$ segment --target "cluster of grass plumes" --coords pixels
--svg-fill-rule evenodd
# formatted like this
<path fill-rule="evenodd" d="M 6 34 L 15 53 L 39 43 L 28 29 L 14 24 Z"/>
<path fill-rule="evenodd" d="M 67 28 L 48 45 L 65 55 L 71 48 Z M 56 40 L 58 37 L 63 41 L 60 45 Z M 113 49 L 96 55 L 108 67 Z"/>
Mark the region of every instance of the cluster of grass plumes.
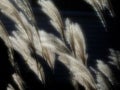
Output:
<path fill-rule="evenodd" d="M 86 48 L 85 39 L 81 28 L 79 24 L 72 22 L 68 17 L 64 22 L 61 17 L 59 12 L 51 0 L 38 0 L 38 4 L 42 7 L 42 11 L 50 18 L 50 22 L 52 26 L 56 29 L 60 36 L 59 38 L 57 37 L 53 34 L 45 32 L 45 30 L 42 30 L 38 27 L 34 16 L 30 5 L 29 0 L 1 0 L 0 5 L 0 12 L 10 19 L 14 24 L 15 30 L 12 30 L 10 34 L 1 20 L 0 23 L 0 37 L 4 42 L 4 43 L 8 49 L 8 52 L 9 60 L 11 64 L 14 69 L 13 73 L 10 76 L 11 81 L 7 83 L 6 89 L 9 90 L 34 90 L 38 88 L 41 89 L 53 89 L 58 90 L 64 87 L 65 86 L 61 86 L 59 82 L 56 78 L 57 73 L 61 73 L 64 75 L 63 78 L 63 83 L 65 80 L 65 83 L 69 83 L 72 87 L 66 86 L 67 88 L 71 88 L 71 90 L 75 89 L 76 90 L 81 90 L 80 88 L 87 90 L 109 90 L 110 88 L 107 82 L 112 83 L 115 81 L 113 77 L 112 72 L 106 64 L 102 63 L 102 61 L 98 61 L 98 71 L 94 69 L 92 69 L 96 75 L 97 79 L 96 81 L 93 76 L 89 70 L 87 66 L 87 59 L 88 53 L 87 55 Z M 111 11 L 111 10 L 107 0 L 101 0 L 101 2 L 92 0 L 84 0 L 87 2 L 94 7 L 94 8 L 97 12 L 102 22 L 104 22 L 102 13 L 101 12 L 105 7 Z M 113 64 L 116 65 L 117 59 L 112 59 Z M 63 68 L 63 71 L 58 72 L 59 68 Z M 107 71 L 108 73 L 104 72 Z M 119 67 L 118 64 L 117 67 Z"/>

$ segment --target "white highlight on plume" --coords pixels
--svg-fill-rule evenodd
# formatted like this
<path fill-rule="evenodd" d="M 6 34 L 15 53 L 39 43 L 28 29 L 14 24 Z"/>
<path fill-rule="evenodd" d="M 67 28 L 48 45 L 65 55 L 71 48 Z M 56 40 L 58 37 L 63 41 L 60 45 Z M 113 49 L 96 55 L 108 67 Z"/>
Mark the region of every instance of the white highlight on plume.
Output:
<path fill-rule="evenodd" d="M 60 54 L 59 59 L 71 72 L 72 76 L 73 75 L 72 79 L 74 84 L 74 80 L 78 82 L 80 84 L 85 87 L 85 90 L 96 90 L 96 85 L 92 76 L 88 69 L 83 65 L 85 64 L 83 64 L 79 61 L 75 59 L 76 58 L 69 56 L 71 55 L 64 54 Z"/>
<path fill-rule="evenodd" d="M 51 23 L 54 27 L 60 34 L 63 39 L 64 39 L 64 25 L 60 14 L 58 10 L 54 4 L 53 4 L 52 0 L 38 0 L 38 2 L 41 6 L 42 7 L 42 11 L 51 19 L 50 21 Z"/>
<path fill-rule="evenodd" d="M 109 63 L 117 67 L 117 69 L 119 69 L 120 71 L 120 52 L 116 50 L 112 49 L 109 49 L 110 53 L 109 57 L 108 58 L 110 59 Z"/>
<path fill-rule="evenodd" d="M 104 18 L 104 16 L 102 12 L 106 9 L 108 9 L 109 13 L 110 11 L 111 16 L 114 16 L 114 12 L 112 8 L 112 6 L 110 0 L 83 0 L 86 2 L 91 5 L 96 12 L 102 23 L 105 28 L 106 28 L 106 22 Z"/>
<path fill-rule="evenodd" d="M 75 57 L 79 60 L 79 59 L 82 60 L 83 63 L 86 64 L 87 60 L 86 48 L 85 39 L 83 35 L 82 29 L 81 28 L 77 23 L 73 23 L 68 19 L 66 19 L 66 33 L 65 31 L 66 36 L 65 34 L 66 37 L 65 37 L 67 41 L 70 46 Z"/>
<path fill-rule="evenodd" d="M 102 61 L 101 60 L 97 60 L 97 67 L 101 73 L 103 73 L 108 79 L 111 83 L 112 84 L 114 84 L 114 76 L 109 66 Z"/>

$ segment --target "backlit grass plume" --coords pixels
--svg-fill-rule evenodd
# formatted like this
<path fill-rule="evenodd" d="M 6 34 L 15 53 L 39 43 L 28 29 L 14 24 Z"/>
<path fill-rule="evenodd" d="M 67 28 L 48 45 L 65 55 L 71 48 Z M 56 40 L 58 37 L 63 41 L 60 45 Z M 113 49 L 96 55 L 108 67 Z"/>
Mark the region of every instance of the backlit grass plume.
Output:
<path fill-rule="evenodd" d="M 102 23 L 105 28 L 106 28 L 106 22 L 104 16 L 102 12 L 103 12 L 107 9 L 112 17 L 116 16 L 114 14 L 113 8 L 112 10 L 112 5 L 110 0 L 83 0 L 86 2 L 93 7 L 93 8 L 96 12 Z"/>
<path fill-rule="evenodd" d="M 87 59 L 88 55 L 86 51 L 86 46 L 84 34 L 80 25 L 71 21 L 69 18 L 64 21 L 61 16 L 58 9 L 56 7 L 52 1 L 53 0 L 38 0 L 38 5 L 40 5 L 42 9 L 43 12 L 49 17 L 50 23 L 60 35 L 62 37 L 58 37 L 53 34 L 54 33 L 49 33 L 42 29 L 38 28 L 37 23 L 34 16 L 31 5 L 29 0 L 1 0 L 0 3 L 0 12 L 11 21 L 13 22 L 13 27 L 15 27 L 14 29 L 10 31 L 3 22 L 1 19 L 0 24 L 0 37 L 4 42 L 8 50 L 9 59 L 12 66 L 12 68 L 14 68 L 13 72 L 10 76 L 10 80 L 12 80 L 7 83 L 6 89 L 9 90 L 36 90 L 36 88 L 43 89 L 41 90 L 51 89 L 56 90 L 60 88 L 56 85 L 60 83 L 60 80 L 56 79 L 56 75 L 61 71 L 60 74 L 63 74 L 63 78 L 65 78 L 65 81 L 69 83 L 76 90 L 81 90 L 81 88 L 85 90 L 109 90 L 107 86 L 108 85 L 105 80 L 104 76 L 107 78 L 110 83 L 114 82 L 113 79 L 112 72 L 106 64 L 102 63 L 102 61 L 97 61 L 97 66 L 99 70 L 94 70 L 94 74 L 95 72 L 97 79 L 97 83 L 96 81 L 88 68 L 87 63 Z M 109 4 L 109 0 L 99 0 L 84 0 L 88 3 L 93 7 L 99 16 L 103 24 L 105 25 L 105 21 L 102 12 L 105 8 L 109 9 L 109 10 L 112 16 L 112 10 Z M 98 86 L 103 87 L 104 85 L 104 89 L 99 89 Z M 64 66 L 64 70 L 62 72 L 61 70 Z M 115 65 L 116 60 L 113 60 Z M 104 72 L 108 70 L 108 73 Z M 63 86 L 57 85 L 61 87 Z"/>

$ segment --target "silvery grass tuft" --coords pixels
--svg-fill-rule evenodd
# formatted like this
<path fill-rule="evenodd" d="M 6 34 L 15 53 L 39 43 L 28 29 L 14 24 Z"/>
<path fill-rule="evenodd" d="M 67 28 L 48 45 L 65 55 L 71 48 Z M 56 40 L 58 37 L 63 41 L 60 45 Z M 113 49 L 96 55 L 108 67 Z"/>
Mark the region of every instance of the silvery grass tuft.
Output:
<path fill-rule="evenodd" d="M 112 17 L 116 16 L 115 15 L 113 8 L 112 10 L 112 5 L 110 0 L 83 0 L 86 2 L 93 7 L 93 8 L 96 12 L 101 21 L 101 22 L 106 29 L 106 22 L 104 16 L 102 12 L 107 9 Z"/>
<path fill-rule="evenodd" d="M 14 72 L 11 76 L 12 80 L 15 84 L 14 86 L 13 83 L 8 83 L 7 90 L 26 90 L 27 86 L 27 83 L 23 77 L 21 73 L 22 72 L 18 62 L 16 65 L 17 59 L 14 58 L 15 51 L 19 53 L 23 59 L 21 60 L 37 78 L 42 84 L 45 87 L 47 87 L 47 83 L 46 78 L 47 75 L 43 65 L 43 61 L 50 69 L 54 77 L 55 71 L 54 73 L 56 61 L 58 61 L 64 65 L 69 71 L 70 76 L 69 78 L 71 85 L 73 85 L 75 90 L 80 90 L 79 84 L 80 85 L 86 90 L 109 90 L 110 88 L 107 82 L 108 82 L 112 84 L 115 82 L 114 77 L 111 70 L 108 65 L 104 64 L 101 60 L 97 61 L 97 64 L 98 70 L 96 70 L 92 68 L 92 70 L 96 75 L 96 81 L 87 66 L 87 59 L 88 55 L 86 51 L 86 45 L 84 36 L 82 30 L 81 26 L 79 24 L 72 22 L 68 17 L 64 22 L 58 10 L 51 0 L 38 0 L 38 4 L 42 7 L 42 11 L 49 17 L 51 25 L 53 26 L 60 35 L 61 37 L 59 38 L 55 36 L 55 35 L 51 33 L 47 33 L 45 30 L 41 30 L 37 25 L 35 18 L 30 5 L 29 0 L 1 0 L 0 7 L 1 12 L 13 22 L 16 30 L 12 30 L 11 33 L 13 34 L 9 34 L 4 24 L 0 20 L 0 37 L 8 48 L 9 59 L 13 68 L 15 68 Z M 111 5 L 109 0 L 84 0 L 88 3 L 94 8 L 100 18 L 101 22 L 105 25 L 105 21 L 102 12 L 105 8 L 107 8 L 112 16 L 113 16 Z M 112 54 L 110 57 L 113 61 L 109 62 L 114 64 L 115 66 L 120 67 L 116 64 L 117 60 Z M 42 58 L 37 58 L 40 57 Z"/>

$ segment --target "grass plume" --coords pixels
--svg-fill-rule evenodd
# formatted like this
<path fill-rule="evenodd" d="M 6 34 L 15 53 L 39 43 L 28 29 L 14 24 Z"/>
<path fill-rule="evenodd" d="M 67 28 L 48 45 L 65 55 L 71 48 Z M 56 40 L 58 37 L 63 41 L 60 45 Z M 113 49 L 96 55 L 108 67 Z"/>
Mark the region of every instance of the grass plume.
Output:
<path fill-rule="evenodd" d="M 39 85 L 37 86 L 41 85 L 40 82 L 41 82 L 44 88 L 47 88 L 48 84 L 52 82 L 47 82 L 50 80 L 52 79 L 54 83 L 53 84 L 56 85 L 56 81 L 54 82 L 54 78 L 50 78 L 48 77 L 50 77 L 48 73 L 47 75 L 45 69 L 46 70 L 50 69 L 50 73 L 52 73 L 53 77 L 56 75 L 56 71 L 55 73 L 57 62 L 66 68 L 68 70 L 64 73 L 69 73 L 71 77 L 64 77 L 69 79 L 71 84 L 74 86 L 75 90 L 80 90 L 82 89 L 78 86 L 80 85 L 86 90 L 109 90 L 108 84 L 106 78 L 108 78 L 108 82 L 112 83 L 114 80 L 112 73 L 112 72 L 107 64 L 106 64 L 101 61 L 97 61 L 97 65 L 98 71 L 94 69 L 93 70 L 96 75 L 97 79 L 98 80 L 95 80 L 87 65 L 87 57 L 88 55 L 86 51 L 86 44 L 84 34 L 80 25 L 71 21 L 70 19 L 62 20 L 62 18 L 59 11 L 54 4 L 52 0 L 38 0 L 38 4 L 42 7 L 42 11 L 49 17 L 49 20 L 52 25 L 57 31 L 61 36 L 60 38 L 56 36 L 52 33 L 49 33 L 44 30 L 41 30 L 37 25 L 29 0 L 1 0 L 0 7 L 0 12 L 7 17 L 14 23 L 15 28 L 16 29 L 11 31 L 11 34 L 9 34 L 2 22 L 1 20 L 0 23 L 0 37 L 5 43 L 5 44 L 8 48 L 9 57 L 12 65 L 15 69 L 14 65 L 18 58 L 17 58 L 15 62 L 14 61 L 14 54 L 12 54 L 16 52 L 19 53 L 22 58 L 20 61 L 27 67 L 29 71 L 24 71 L 26 70 L 21 71 L 20 63 L 17 63 L 16 67 L 19 68 L 18 71 L 19 72 L 15 71 L 9 76 L 12 78 L 12 83 L 8 82 L 7 90 L 14 90 L 17 88 L 14 86 L 16 85 L 19 90 L 26 90 L 25 86 L 26 87 L 30 87 L 29 82 L 24 78 L 23 71 L 28 72 L 32 71 L 32 75 L 36 77 L 31 79 L 36 79 L 36 83 L 38 79 Z M 112 10 L 110 4 L 111 3 L 107 0 L 84 0 L 92 6 L 97 13 L 100 19 L 104 26 L 106 25 L 102 11 L 106 8 L 108 9 L 112 16 L 113 16 Z M 117 62 L 115 58 L 114 57 L 114 51 L 111 50 L 112 54 L 109 58 L 113 59 L 113 64 L 118 67 L 120 66 L 115 63 Z M 14 83 L 16 84 L 14 85 L 12 84 Z"/>

